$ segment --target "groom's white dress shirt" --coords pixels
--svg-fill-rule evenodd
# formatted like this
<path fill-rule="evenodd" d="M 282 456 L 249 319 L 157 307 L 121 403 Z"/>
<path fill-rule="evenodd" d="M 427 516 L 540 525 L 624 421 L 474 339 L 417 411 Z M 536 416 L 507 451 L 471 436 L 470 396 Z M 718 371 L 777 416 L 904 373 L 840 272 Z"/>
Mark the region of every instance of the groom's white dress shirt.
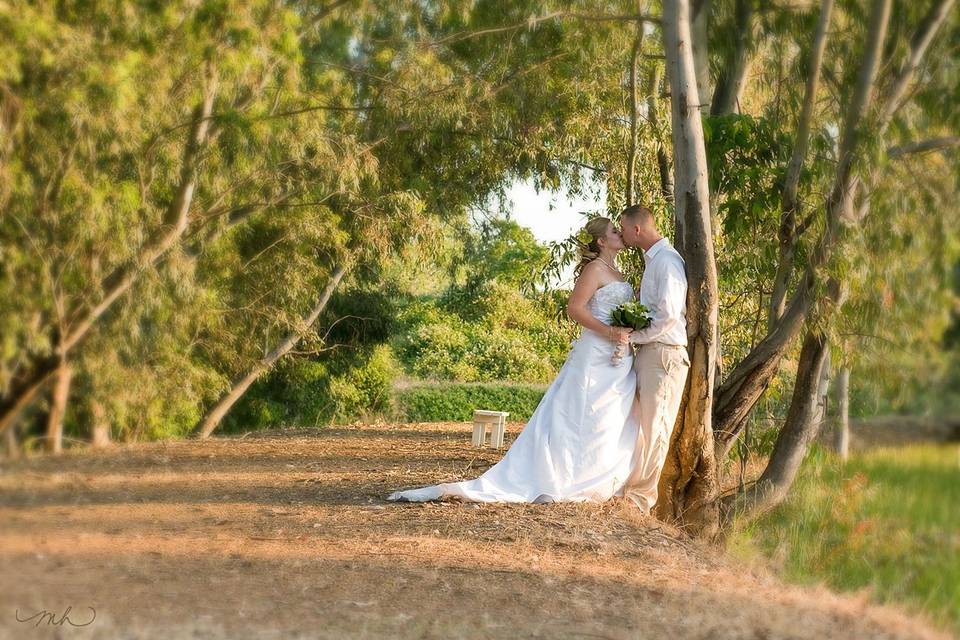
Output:
<path fill-rule="evenodd" d="M 686 306 L 687 284 L 683 259 L 666 238 L 662 238 L 643 253 L 645 268 L 641 281 L 639 296 L 639 302 L 652 311 L 653 317 L 651 324 L 647 328 L 632 332 L 629 340 L 635 344 L 643 344 L 655 342 L 671 345 L 687 346 L 687 334 L 685 312 Z"/>

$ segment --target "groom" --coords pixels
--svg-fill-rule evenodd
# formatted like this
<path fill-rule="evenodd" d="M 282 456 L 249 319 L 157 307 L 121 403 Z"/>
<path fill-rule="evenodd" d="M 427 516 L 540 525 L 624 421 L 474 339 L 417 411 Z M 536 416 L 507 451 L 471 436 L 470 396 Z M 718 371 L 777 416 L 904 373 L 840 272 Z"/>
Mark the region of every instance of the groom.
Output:
<path fill-rule="evenodd" d="M 623 241 L 627 246 L 642 249 L 645 267 L 640 286 L 639 302 L 652 311 L 653 319 L 647 328 L 630 333 L 628 341 L 639 346 L 633 363 L 636 374 L 640 425 L 632 472 L 625 484 L 624 495 L 634 501 L 644 513 L 650 513 L 657 500 L 657 487 L 681 400 L 690 364 L 687 352 L 687 332 L 685 315 L 687 284 L 683 259 L 666 238 L 658 234 L 653 213 L 644 205 L 633 205 L 624 209 L 620 219 Z"/>

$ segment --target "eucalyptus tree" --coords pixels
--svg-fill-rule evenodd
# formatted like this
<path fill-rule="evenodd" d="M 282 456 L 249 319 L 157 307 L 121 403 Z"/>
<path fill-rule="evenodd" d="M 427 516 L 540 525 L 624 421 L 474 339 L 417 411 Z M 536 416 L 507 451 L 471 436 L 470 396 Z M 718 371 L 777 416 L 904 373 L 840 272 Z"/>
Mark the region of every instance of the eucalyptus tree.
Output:
<path fill-rule="evenodd" d="M 718 287 L 711 218 L 706 153 L 702 125 L 691 21 L 694 17 L 687 0 L 665 0 L 663 16 L 664 47 L 671 90 L 672 128 L 675 174 L 675 212 L 677 232 L 676 242 L 684 257 L 688 279 L 687 328 L 691 366 L 671 443 L 672 452 L 668 456 L 666 482 L 661 482 L 662 496 L 658 501 L 657 512 L 686 523 L 703 535 L 712 535 L 717 526 L 716 499 L 718 487 L 717 466 L 713 458 L 711 415 L 715 371 L 718 300 Z"/>
<path fill-rule="evenodd" d="M 797 240 L 790 235 L 812 226 L 818 235 L 804 247 L 804 259 L 786 268 L 800 273 L 793 283 L 794 291 L 780 314 L 777 297 L 783 285 L 775 285 L 770 318 L 775 318 L 766 335 L 724 380 L 718 392 L 715 413 L 718 451 L 728 450 L 757 400 L 778 370 L 780 361 L 794 339 L 806 327 L 790 409 L 770 463 L 758 482 L 734 504 L 737 509 L 761 509 L 777 504 L 791 484 L 815 427 L 812 416 L 816 398 L 816 381 L 829 344 L 823 327 L 843 304 L 851 285 L 836 266 L 849 247 L 850 238 L 864 228 L 870 207 L 863 197 L 865 183 L 872 182 L 885 163 L 876 160 L 891 141 L 884 136 L 893 117 L 900 111 L 908 121 L 917 116 L 903 109 L 908 85 L 920 99 L 927 90 L 944 91 L 936 74 L 915 77 L 918 65 L 948 20 L 951 1 L 932 3 L 919 16 L 914 8 L 897 5 L 897 26 L 887 38 L 892 3 L 878 2 L 872 6 L 861 55 L 841 58 L 860 60 L 856 69 L 830 67 L 831 89 L 849 92 L 849 99 L 843 100 L 843 121 L 834 120 L 839 126 L 831 179 L 825 182 L 827 196 L 817 208 L 808 207 L 806 221 L 794 227 L 796 207 L 796 152 L 789 166 L 781 205 L 781 262 L 788 253 L 783 251 L 785 236 L 791 243 Z M 851 24 L 863 24 L 856 6 L 842 5 L 840 17 Z M 936 128 L 950 125 L 949 118 L 924 109 L 922 118 L 929 127 L 931 114 Z M 810 112 L 806 106 L 801 110 L 798 147 Z M 907 46 L 903 32 L 907 24 L 914 30 Z M 815 83 L 808 82 L 805 106 L 815 90 Z M 811 68 L 818 73 L 816 43 Z M 848 40 L 834 46 L 847 49 Z M 821 11 L 829 10 L 829 3 L 823 3 Z M 778 283 L 784 269 L 778 266 Z"/>
<path fill-rule="evenodd" d="M 675 468 L 696 469 L 683 489 L 691 495 L 711 495 L 715 469 L 741 432 L 756 403 L 779 374 L 781 363 L 807 328 L 806 353 L 801 353 L 801 382 L 794 396 L 788 425 L 808 424 L 811 382 L 818 378 L 827 343 L 820 334 L 851 287 L 835 269 L 850 241 L 870 215 L 870 199 L 884 149 L 928 148 L 932 143 L 902 138 L 916 122 L 937 145 L 950 145 L 955 129 L 950 110 L 926 95 L 953 95 L 956 63 L 948 53 L 951 41 L 936 34 L 955 31 L 951 0 L 938 0 L 925 5 L 875 3 L 867 13 L 858 2 L 784 3 L 764 6 L 762 12 L 743 3 L 696 3 L 734 26 L 731 30 L 701 28 L 703 15 L 691 7 L 691 47 L 698 92 L 707 95 L 703 59 L 733 60 L 713 67 L 730 76 L 714 83 L 711 101 L 698 97 L 698 105 L 712 104 L 716 110 L 704 123 L 712 194 L 705 209 L 718 224 L 710 230 L 717 245 L 720 304 L 726 306 L 717 327 L 737 336 L 712 397 L 713 452 L 674 449 Z M 616 211 L 630 187 L 622 176 L 648 171 L 633 190 L 635 200 L 651 195 L 656 209 L 668 216 L 671 210 L 654 200 L 664 189 L 661 157 L 655 152 L 658 129 L 637 126 L 636 80 L 644 71 L 633 71 L 634 59 L 656 78 L 655 54 L 648 51 L 663 44 L 663 31 L 655 30 L 639 39 L 636 21 L 616 24 L 617 30 L 598 20 L 585 23 L 563 20 L 542 6 L 526 24 L 528 38 L 542 37 L 541 28 L 557 28 L 561 35 L 578 33 L 591 51 L 618 51 L 619 70 L 606 59 L 590 73 L 564 82 L 572 96 L 589 80 L 630 89 L 619 95 L 597 90 L 608 111 L 580 111 L 576 118 L 581 149 L 575 160 L 604 170 L 610 196 L 607 208 Z M 484 37 L 522 31 L 524 23 L 506 13 L 495 23 L 456 35 L 470 42 L 483 42 Z M 553 151 L 567 148 L 567 130 L 540 129 L 538 144 L 548 140 Z M 663 495 L 678 481 L 668 462 Z M 684 250 L 683 216 L 677 216 L 677 247 Z M 791 458 L 804 451 L 803 438 L 788 446 Z M 674 161 L 679 165 L 691 155 L 674 148 Z M 702 499 L 688 504 L 679 503 L 669 511 L 683 513 Z M 657 5 L 642 19 L 656 25 Z M 556 83 L 561 66 L 543 70 Z M 690 435 L 678 424 L 674 443 Z M 743 38 L 721 38 L 747 28 Z M 894 11 L 893 29 L 887 33 L 890 10 Z M 830 37 L 841 27 L 847 38 Z M 651 159 L 633 166 L 637 156 Z M 656 110 L 644 121 L 655 122 Z"/>
<path fill-rule="evenodd" d="M 268 338 L 262 349 L 264 324 L 248 317 L 252 332 L 261 336 L 246 345 L 232 341 L 226 351 L 239 356 L 231 362 L 223 352 L 209 360 L 230 363 L 226 393 L 210 408 L 199 426 L 200 437 L 209 436 L 232 406 L 254 382 L 304 339 L 319 340 L 316 327 L 336 287 L 362 280 L 367 272 L 380 273 L 375 264 L 414 241 L 436 221 L 452 223 L 465 219 L 468 207 L 482 203 L 493 193 L 501 192 L 512 175 L 534 174 L 549 182 L 556 176 L 557 152 L 546 149 L 539 129 L 561 126 L 578 111 L 566 104 L 553 104 L 542 96 L 542 87 L 533 70 L 558 63 L 573 51 L 560 55 L 554 50 L 563 30 L 552 24 L 518 38 L 514 46 L 491 51 L 481 32 L 484 24 L 504 19 L 493 3 L 398 4 L 385 2 L 365 4 L 359 13 L 346 6 L 334 10 L 318 28 L 302 34 L 304 87 L 300 102 L 286 105 L 277 113 L 310 127 L 329 128 L 348 135 L 363 147 L 363 164 L 371 169 L 359 183 L 343 193 L 335 193 L 319 208 L 334 217 L 323 263 L 330 265 L 320 296 L 308 305 L 288 306 L 289 321 L 274 324 L 280 335 Z M 313 92 L 311 84 L 335 77 L 341 85 L 338 92 Z M 262 276 L 255 279 L 268 290 L 277 279 Z M 244 286 L 244 296 L 256 296 L 257 286 Z M 574 76 L 577 67 L 565 66 L 565 73 Z M 270 244 L 264 233 L 257 234 L 261 244 Z M 247 306 L 237 299 L 230 306 L 241 309 Z M 574 152 L 569 142 L 561 151 Z"/>
<path fill-rule="evenodd" d="M 883 151 L 888 144 L 895 155 L 909 149 L 952 147 L 955 128 L 950 111 L 925 96 L 929 91 L 949 96 L 955 83 L 954 57 L 929 53 L 931 46 L 949 47 L 949 40 L 935 36 L 951 28 L 950 0 L 941 0 L 921 7 L 897 4 L 895 27 L 887 38 L 890 4 L 878 3 L 865 15 L 858 3 L 822 1 L 813 13 L 800 7 L 772 5 L 759 12 L 747 3 L 714 3 L 713 19 L 737 26 L 734 31 L 710 27 L 710 44 L 697 42 L 699 30 L 691 24 L 692 50 L 700 90 L 704 84 L 699 67 L 703 49 L 722 62 L 711 102 L 714 112 L 705 122 L 711 192 L 709 209 L 715 222 L 721 287 L 721 335 L 728 331 L 736 338 L 727 359 L 734 365 L 718 377 L 712 416 L 715 446 L 708 454 L 678 446 L 692 439 L 680 416 L 661 484 L 662 495 L 669 496 L 679 483 L 694 495 L 711 495 L 715 464 L 725 458 L 761 396 L 779 373 L 781 362 L 806 327 L 798 375 L 781 440 L 765 476 L 750 492 L 756 496 L 775 475 L 777 490 L 754 506 L 773 503 L 784 495 L 809 440 L 817 382 L 828 343 L 823 331 L 851 288 L 837 268 L 851 238 L 867 219 L 877 174 L 883 171 Z M 897 114 L 900 126 L 909 121 L 922 121 L 930 141 L 899 141 L 887 127 Z M 795 81 L 779 71 L 785 59 L 801 68 L 802 99 L 793 101 Z M 682 498 L 678 505 L 660 504 L 661 513 L 674 514 L 702 509 L 703 499 L 684 504 Z M 744 72 L 752 59 L 761 79 L 777 75 L 776 84 L 747 83 Z M 860 39 L 828 40 L 834 22 Z M 926 55 L 932 55 L 933 73 L 917 74 Z M 674 145 L 674 162 L 679 165 L 690 157 Z M 684 235 L 678 219 L 676 241 L 681 252 Z M 810 46 L 799 44 L 809 35 Z"/>
<path fill-rule="evenodd" d="M 0 428 L 7 428 L 20 410 L 27 406 L 64 361 L 74 354 L 143 278 L 218 220 L 235 221 L 313 180 L 312 166 L 326 163 L 342 175 L 353 166 L 338 159 L 350 149 L 313 136 L 316 131 L 291 129 L 284 119 L 265 118 L 250 126 L 246 114 L 267 112 L 285 85 L 296 81 L 298 16 L 277 2 L 250 3 L 166 3 L 162 6 L 130 3 L 108 9 L 86 3 L 43 5 L 17 3 L 4 9 L 3 111 L 8 115 L 4 127 L 2 192 L 5 205 L 0 230 L 5 253 L 2 288 L 9 292 L 4 309 L 3 399 L 0 403 Z"/>

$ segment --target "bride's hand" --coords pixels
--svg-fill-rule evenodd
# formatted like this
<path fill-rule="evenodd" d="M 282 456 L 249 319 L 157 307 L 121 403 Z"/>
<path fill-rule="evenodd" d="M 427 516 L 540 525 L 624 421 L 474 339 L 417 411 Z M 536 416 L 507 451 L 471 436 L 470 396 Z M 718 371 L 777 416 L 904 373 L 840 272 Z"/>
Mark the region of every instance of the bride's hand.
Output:
<path fill-rule="evenodd" d="M 632 331 L 632 329 L 628 327 L 611 327 L 611 334 L 610 336 L 612 341 L 618 344 L 627 344 L 629 341 L 629 336 Z"/>

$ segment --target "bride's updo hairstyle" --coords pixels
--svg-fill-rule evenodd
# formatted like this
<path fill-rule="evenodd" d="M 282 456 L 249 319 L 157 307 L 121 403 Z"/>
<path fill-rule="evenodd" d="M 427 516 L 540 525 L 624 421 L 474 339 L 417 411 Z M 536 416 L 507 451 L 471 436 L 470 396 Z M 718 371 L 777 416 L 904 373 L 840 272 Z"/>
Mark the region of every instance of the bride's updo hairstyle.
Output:
<path fill-rule="evenodd" d="M 599 240 L 606 235 L 607 229 L 612 222 L 609 218 L 603 217 L 598 217 L 589 221 L 576 236 L 577 238 L 580 260 L 576 266 L 574 272 L 578 279 L 583 268 L 599 256 L 601 248 L 599 244 Z"/>

